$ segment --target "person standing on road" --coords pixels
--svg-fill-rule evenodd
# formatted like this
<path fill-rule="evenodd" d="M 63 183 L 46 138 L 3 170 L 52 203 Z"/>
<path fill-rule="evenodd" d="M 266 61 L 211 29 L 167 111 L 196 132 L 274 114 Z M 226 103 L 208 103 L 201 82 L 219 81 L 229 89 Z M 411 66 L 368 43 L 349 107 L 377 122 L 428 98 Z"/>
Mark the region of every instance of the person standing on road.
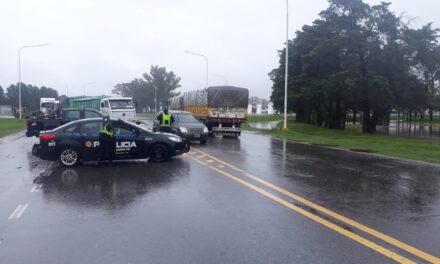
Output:
<path fill-rule="evenodd" d="M 171 125 L 175 122 L 174 117 L 168 110 L 166 107 L 163 112 L 157 118 L 157 119 L 160 123 L 160 131 L 164 132 L 168 132 L 170 133 L 172 132 Z"/>
<path fill-rule="evenodd" d="M 111 164 L 114 157 L 115 151 L 115 138 L 113 133 L 113 129 L 110 123 L 108 123 L 110 122 L 104 123 L 104 128 L 99 131 L 99 150 L 98 163 L 99 165 L 100 161 L 106 159 L 107 159 Z"/>

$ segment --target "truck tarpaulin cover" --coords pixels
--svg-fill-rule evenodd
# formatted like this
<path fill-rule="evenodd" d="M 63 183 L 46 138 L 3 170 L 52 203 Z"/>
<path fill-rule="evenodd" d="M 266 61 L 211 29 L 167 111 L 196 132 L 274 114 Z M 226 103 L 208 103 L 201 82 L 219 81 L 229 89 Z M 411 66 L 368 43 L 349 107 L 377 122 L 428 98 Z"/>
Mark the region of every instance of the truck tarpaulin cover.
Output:
<path fill-rule="evenodd" d="M 229 86 L 214 86 L 208 88 L 208 107 L 227 107 L 248 108 L 248 101 L 249 93 L 248 89 Z"/>
<path fill-rule="evenodd" d="M 182 97 L 174 98 L 171 102 L 171 109 L 182 110 L 186 106 L 193 106 L 216 107 L 226 107 L 247 108 L 248 102 L 249 93 L 248 89 L 229 86 L 214 86 L 206 89 L 189 91 L 184 93 Z"/>

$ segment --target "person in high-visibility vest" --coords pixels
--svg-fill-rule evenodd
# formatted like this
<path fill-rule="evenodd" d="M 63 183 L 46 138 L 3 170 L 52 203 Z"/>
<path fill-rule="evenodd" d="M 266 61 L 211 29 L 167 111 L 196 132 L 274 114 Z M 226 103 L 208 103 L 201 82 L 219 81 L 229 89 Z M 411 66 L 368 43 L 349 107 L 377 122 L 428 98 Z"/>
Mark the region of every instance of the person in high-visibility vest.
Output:
<path fill-rule="evenodd" d="M 165 108 L 163 112 L 159 115 L 158 115 L 157 119 L 160 123 L 160 131 L 167 132 L 172 132 L 171 126 L 175 121 L 173 115 L 170 113 L 169 112 L 167 108 Z"/>
<path fill-rule="evenodd" d="M 108 160 L 111 164 L 114 157 L 115 151 L 115 137 L 114 137 L 112 125 L 109 123 L 105 123 L 103 128 L 99 132 L 99 146 L 98 165 L 101 160 Z"/>

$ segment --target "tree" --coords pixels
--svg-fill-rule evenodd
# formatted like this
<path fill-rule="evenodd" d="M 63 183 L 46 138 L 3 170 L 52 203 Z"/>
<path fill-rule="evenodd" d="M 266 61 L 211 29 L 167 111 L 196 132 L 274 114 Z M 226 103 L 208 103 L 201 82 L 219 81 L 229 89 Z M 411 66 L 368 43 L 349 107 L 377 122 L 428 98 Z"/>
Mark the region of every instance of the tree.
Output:
<path fill-rule="evenodd" d="M 115 85 L 113 92 L 119 93 L 124 96 L 133 97 L 138 109 L 155 110 L 155 97 L 157 97 L 157 107 L 166 107 L 168 100 L 180 94 L 174 91 L 180 86 L 180 77 L 178 77 L 171 71 L 167 72 L 165 67 L 151 66 L 149 73 L 144 73 L 143 75 L 144 79 L 135 79 L 128 83 L 122 83 Z"/>
<path fill-rule="evenodd" d="M 412 29 L 406 28 L 403 32 L 408 51 L 408 56 L 411 62 L 411 70 L 416 77 L 422 82 L 425 88 L 427 104 L 425 107 L 429 109 L 430 121 L 432 121 L 434 110 L 439 108 L 440 106 L 436 104 L 436 99 L 435 99 L 439 92 L 438 86 L 438 82 L 440 78 L 440 49 L 438 41 L 439 33 L 439 29 L 433 29 L 432 24 L 428 24 L 419 29 Z"/>
<path fill-rule="evenodd" d="M 419 113 L 423 118 L 424 109 L 429 108 L 430 112 L 440 107 L 437 100 L 440 71 L 440 50 L 437 39 L 437 29 L 432 29 L 430 24 L 419 29 L 410 29 L 389 9 L 390 3 L 382 3 L 371 6 L 360 0 L 329 0 L 329 7 L 320 13 L 320 18 L 314 21 L 312 25 L 305 25 L 289 43 L 289 54 L 288 111 L 295 111 L 297 122 L 303 122 L 335 129 L 344 129 L 348 114 L 352 114 L 354 123 L 358 112 L 362 112 L 362 132 L 375 133 L 377 123 L 388 123 L 391 111 L 395 109 L 411 114 Z M 273 83 L 271 99 L 276 110 L 283 110 L 284 86 L 285 48 L 280 53 L 279 67 L 271 71 L 269 75 Z"/>
<path fill-rule="evenodd" d="M 43 86 L 39 87 L 28 84 L 21 83 L 21 99 L 22 107 L 27 111 L 35 111 L 40 109 L 40 98 L 45 97 L 55 98 L 58 99 L 58 91 L 54 89 Z M 15 108 L 18 108 L 19 104 L 18 99 L 18 84 L 11 84 L 6 88 L 6 92 L 4 96 L 7 103 L 11 105 Z"/>
<path fill-rule="evenodd" d="M 181 78 L 176 76 L 173 71 L 167 72 L 165 67 L 151 66 L 150 73 L 144 73 L 143 76 L 147 83 L 147 85 L 153 89 L 156 89 L 158 103 L 162 108 L 168 105 L 168 101 L 173 98 L 180 95 L 180 92 L 174 92 L 177 88 L 181 87 L 179 83 L 180 83 Z"/>
<path fill-rule="evenodd" d="M 4 90 L 2 86 L 0 86 L 0 104 L 5 104 L 6 99 L 5 96 Z"/>
<path fill-rule="evenodd" d="M 40 109 L 40 98 L 45 97 L 54 98 L 58 99 L 58 94 L 57 90 L 43 86 L 39 87 L 22 83 L 21 86 L 22 102 L 22 106 L 28 111 L 35 111 Z M 7 89 L 5 96 L 8 103 L 15 107 L 19 107 L 19 97 L 18 99 L 19 91 L 18 84 L 11 84 Z"/>

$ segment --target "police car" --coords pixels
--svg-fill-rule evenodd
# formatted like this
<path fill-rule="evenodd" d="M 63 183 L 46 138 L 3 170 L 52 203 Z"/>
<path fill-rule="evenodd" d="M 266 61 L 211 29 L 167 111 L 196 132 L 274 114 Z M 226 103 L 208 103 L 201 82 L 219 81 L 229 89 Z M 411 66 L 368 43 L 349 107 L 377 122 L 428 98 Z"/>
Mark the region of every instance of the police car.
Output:
<path fill-rule="evenodd" d="M 32 151 L 34 155 L 42 159 L 47 160 L 54 161 L 58 160 L 63 166 L 69 167 L 74 166 L 83 161 L 96 161 L 99 154 L 99 132 L 102 128 L 105 122 L 110 122 L 113 128 L 116 144 L 114 160 L 129 159 L 143 159 L 150 158 L 151 161 L 158 162 L 165 161 L 171 157 L 183 154 L 189 150 L 189 145 L 185 142 L 180 137 L 173 134 L 165 133 L 151 132 L 143 127 L 127 121 L 113 119 L 106 121 L 102 118 L 91 118 L 71 122 L 40 135 L 40 144 L 35 144 Z"/>

